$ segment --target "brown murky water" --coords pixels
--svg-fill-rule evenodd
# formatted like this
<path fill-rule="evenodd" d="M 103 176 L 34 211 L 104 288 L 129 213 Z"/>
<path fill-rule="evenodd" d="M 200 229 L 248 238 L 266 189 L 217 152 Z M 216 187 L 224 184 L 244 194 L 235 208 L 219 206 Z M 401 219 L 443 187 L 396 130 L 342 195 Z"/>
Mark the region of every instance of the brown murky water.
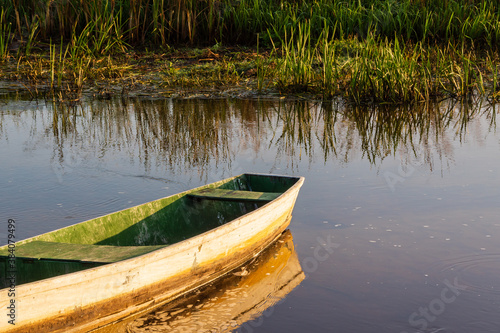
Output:
<path fill-rule="evenodd" d="M 16 238 L 21 239 L 244 172 L 276 173 L 306 176 L 306 182 L 299 195 L 290 228 L 293 243 L 287 249 L 306 277 L 284 293 L 276 294 L 279 279 L 272 280 L 268 300 L 257 299 L 262 308 L 238 319 L 227 309 L 234 309 L 245 289 L 239 285 L 247 273 L 208 288 L 203 293 L 143 315 L 116 329 L 123 332 L 200 331 L 194 322 L 203 321 L 202 331 L 279 332 L 443 332 L 466 333 L 500 332 L 500 137 L 496 120 L 497 110 L 491 105 L 442 103 L 410 109 L 353 109 L 334 103 L 253 101 L 237 100 L 141 100 L 92 102 L 73 108 L 43 103 L 5 100 L 0 103 L 0 220 L 5 230 L 0 230 L 0 244 L 6 243 L 7 219 L 16 219 Z M 263 266 L 271 276 L 285 276 L 280 269 L 264 265 L 247 268 L 253 282 L 264 281 Z M 230 305 L 213 301 L 214 297 L 230 299 Z"/>

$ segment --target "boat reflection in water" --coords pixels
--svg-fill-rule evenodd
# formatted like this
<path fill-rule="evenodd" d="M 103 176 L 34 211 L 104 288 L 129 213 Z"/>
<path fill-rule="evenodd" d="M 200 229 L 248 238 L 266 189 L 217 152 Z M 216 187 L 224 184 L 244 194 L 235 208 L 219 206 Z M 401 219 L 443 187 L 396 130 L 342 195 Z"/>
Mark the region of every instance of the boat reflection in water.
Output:
<path fill-rule="evenodd" d="M 305 276 L 294 248 L 292 234 L 288 229 L 276 241 L 250 262 L 212 283 L 196 290 L 172 302 L 157 306 L 154 310 L 146 314 L 142 313 L 133 315 L 120 321 L 93 331 L 101 333 L 119 332 L 130 333 L 167 331 L 172 332 L 230 332 L 239 328 L 244 329 L 245 323 L 258 317 L 265 311 L 276 304 L 301 283 Z"/>

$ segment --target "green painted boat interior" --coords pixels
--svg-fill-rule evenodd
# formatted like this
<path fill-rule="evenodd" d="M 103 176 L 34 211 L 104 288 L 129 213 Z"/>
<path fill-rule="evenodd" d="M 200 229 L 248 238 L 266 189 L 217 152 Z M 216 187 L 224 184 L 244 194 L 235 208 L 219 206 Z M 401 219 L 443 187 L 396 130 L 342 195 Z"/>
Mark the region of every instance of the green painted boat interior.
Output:
<path fill-rule="evenodd" d="M 165 198 L 160 199 L 30 238 L 16 243 L 15 252 L 16 284 L 21 284 L 81 270 L 142 255 L 195 236 L 218 227 L 258 208 L 282 194 L 298 181 L 299 177 L 290 177 L 244 174 Z M 0 271 L 7 275 L 11 269 L 13 262 L 9 260 L 9 248 L 3 245 L 0 249 Z M 7 287 L 7 281 L 0 281 L 0 288 Z M 209 189 L 205 194 L 212 192 L 212 195 L 202 195 L 205 189 Z"/>

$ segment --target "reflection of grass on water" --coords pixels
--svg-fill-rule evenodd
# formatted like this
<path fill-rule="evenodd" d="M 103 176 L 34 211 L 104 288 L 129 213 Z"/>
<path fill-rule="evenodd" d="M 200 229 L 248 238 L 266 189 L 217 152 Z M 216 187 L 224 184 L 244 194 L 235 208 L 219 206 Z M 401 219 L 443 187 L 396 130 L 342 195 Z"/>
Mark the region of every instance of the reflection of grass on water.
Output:
<path fill-rule="evenodd" d="M 173 172 L 191 168 L 198 169 L 201 175 L 206 174 L 209 168 L 223 161 L 230 161 L 234 152 L 229 144 L 234 130 L 231 124 L 232 114 L 224 110 L 223 106 L 214 107 L 209 103 L 197 103 L 193 101 L 178 102 L 174 109 L 168 100 L 148 101 L 132 100 L 112 100 L 108 102 L 90 102 L 86 107 L 78 105 L 69 107 L 64 104 L 53 103 L 52 121 L 45 121 L 46 133 L 53 133 L 55 161 L 63 164 L 70 147 L 84 145 L 87 151 L 93 151 L 101 157 L 119 150 L 127 153 L 133 161 L 138 159 L 147 172 L 153 169 L 169 169 Z"/>
<path fill-rule="evenodd" d="M 36 97 L 44 97 L 38 90 L 41 85 L 54 97 L 64 99 L 64 92 L 79 95 L 85 87 L 98 94 L 123 94 L 144 85 L 167 88 L 192 87 L 199 89 L 241 85 L 260 91 L 270 89 L 285 93 L 307 93 L 326 98 L 341 96 L 355 104 L 378 103 L 400 104 L 445 97 L 459 97 L 479 93 L 498 98 L 498 46 L 500 42 L 500 2 L 484 0 L 372 0 L 354 1 L 320 0 L 311 1 L 243 0 L 176 0 L 94 1 L 66 0 L 62 1 L 0 0 L 0 61 L 5 68 L 0 79 L 23 80 Z M 195 61 L 179 62 L 179 52 L 173 47 L 178 45 L 203 46 L 212 45 L 205 57 L 199 56 L 195 47 L 180 56 Z M 227 57 L 216 50 L 245 44 L 251 48 L 233 52 Z M 254 51 L 255 44 L 260 43 L 260 50 Z"/>
<path fill-rule="evenodd" d="M 269 125 L 273 130 L 272 140 L 269 146 L 277 146 L 277 159 L 282 156 L 289 157 L 293 167 L 298 159 L 307 158 L 310 162 L 319 157 L 318 153 L 322 154 L 324 161 L 337 160 L 341 163 L 347 163 L 358 157 L 365 158 L 376 166 L 389 156 L 401 155 L 404 164 L 417 159 L 432 169 L 437 161 L 445 163 L 453 158 L 452 140 L 464 141 L 467 135 L 484 135 L 484 133 L 470 133 L 470 123 L 482 117 L 487 117 L 490 121 L 490 130 L 496 127 L 496 115 L 498 111 L 494 107 L 484 108 L 480 101 L 469 101 L 465 100 L 458 102 L 446 101 L 438 103 L 423 104 L 411 107 L 407 106 L 383 106 L 371 107 L 349 106 L 330 102 L 317 104 L 309 102 L 290 103 L 281 105 L 274 117 L 270 117 Z"/>
<path fill-rule="evenodd" d="M 81 160 L 71 154 L 92 153 L 101 158 L 118 152 L 143 165 L 146 172 L 167 170 L 173 174 L 187 170 L 198 170 L 200 177 L 207 177 L 213 170 L 234 172 L 233 167 L 240 170 L 247 165 L 234 163 L 237 156 L 240 163 L 242 156 L 260 156 L 267 151 L 275 155 L 275 165 L 284 163 L 291 169 L 297 168 L 299 162 L 336 161 L 343 164 L 359 158 L 368 159 L 374 166 L 379 165 L 384 159 L 399 156 L 405 161 L 417 160 L 434 169 L 436 163 L 446 163 L 453 159 L 452 141 L 463 141 L 468 136 L 484 136 L 479 127 L 470 126 L 486 116 L 490 121 L 490 130 L 496 127 L 496 109 L 482 107 L 478 101 L 454 103 L 450 101 L 419 105 L 415 108 L 380 106 L 371 108 L 348 106 L 339 103 L 281 102 L 242 100 L 229 101 L 213 100 L 187 100 L 174 102 L 166 100 L 114 100 L 107 102 L 91 102 L 86 106 L 76 106 L 72 108 L 54 102 L 50 118 L 42 114 L 33 119 L 33 134 L 50 135 L 54 138 L 54 161 L 63 165 L 72 159 Z M 0 137 L 7 135 L 7 129 L 2 126 L 6 114 L 0 113 Z M 45 142 L 39 138 L 32 138 L 29 142 Z M 44 131 L 35 129 L 43 125 Z M 18 126 L 27 126 L 18 121 Z M 80 151 L 78 147 L 86 147 Z"/>
<path fill-rule="evenodd" d="M 33 112 L 32 121 L 28 113 L 11 113 L 13 102 L 0 107 L 0 141 L 9 139 L 9 133 L 17 127 L 30 128 L 31 138 L 27 141 L 36 145 L 52 140 L 54 155 L 52 159 L 54 169 L 70 167 L 79 161 L 129 157 L 131 163 L 140 165 L 147 174 L 163 173 L 182 174 L 187 170 L 196 170 L 202 179 L 216 172 L 231 173 L 244 171 L 257 159 L 264 158 L 272 170 L 274 166 L 285 166 L 293 170 L 303 162 L 313 164 L 318 162 L 347 164 L 358 159 L 365 159 L 375 166 L 380 166 L 385 159 L 402 158 L 402 165 L 417 160 L 433 170 L 454 160 L 453 142 L 463 141 L 485 136 L 496 128 L 497 108 L 481 105 L 480 101 L 448 101 L 410 106 L 386 106 L 368 107 L 350 106 L 336 102 L 280 102 L 249 100 L 192 100 L 172 101 L 166 100 L 114 99 L 110 101 L 95 101 L 71 107 L 58 103 L 48 104 L 49 112 Z M 484 120 L 489 121 L 489 128 L 482 125 Z"/>

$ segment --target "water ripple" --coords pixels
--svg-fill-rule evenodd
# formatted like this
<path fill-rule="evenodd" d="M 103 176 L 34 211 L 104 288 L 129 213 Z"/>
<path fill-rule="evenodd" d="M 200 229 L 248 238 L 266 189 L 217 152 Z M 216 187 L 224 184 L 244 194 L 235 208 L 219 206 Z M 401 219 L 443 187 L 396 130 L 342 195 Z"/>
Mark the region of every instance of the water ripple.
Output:
<path fill-rule="evenodd" d="M 500 254 L 491 253 L 489 254 L 483 254 L 473 255 L 441 261 L 435 265 L 433 271 L 439 271 L 448 276 L 450 272 L 457 278 L 461 285 L 465 286 L 468 291 L 480 293 L 485 293 L 491 295 L 500 295 L 500 279 L 497 278 L 500 276 Z"/>

